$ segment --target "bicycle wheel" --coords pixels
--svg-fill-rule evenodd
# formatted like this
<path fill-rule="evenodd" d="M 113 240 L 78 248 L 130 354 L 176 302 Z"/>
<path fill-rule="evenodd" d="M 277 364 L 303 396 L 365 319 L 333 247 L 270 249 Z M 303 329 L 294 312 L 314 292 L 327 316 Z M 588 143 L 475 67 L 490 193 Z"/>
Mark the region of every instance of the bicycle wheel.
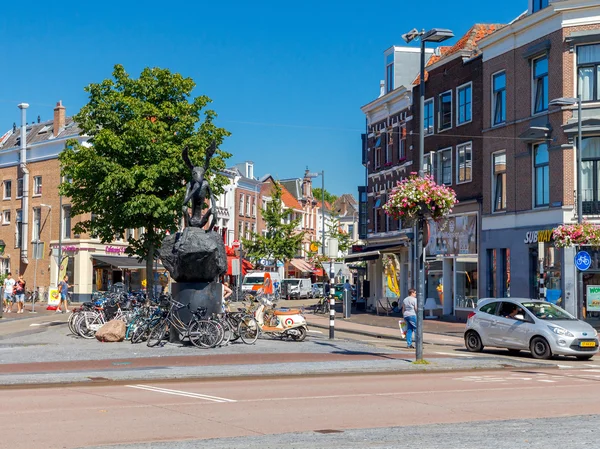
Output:
<path fill-rule="evenodd" d="M 77 319 L 81 317 L 81 313 L 79 312 L 75 312 L 77 313 L 72 313 L 69 315 L 68 322 L 68 326 L 70 331 L 73 335 L 77 335 L 77 330 L 76 325 Z"/>
<path fill-rule="evenodd" d="M 147 347 L 154 347 L 158 345 L 165 337 L 167 330 L 168 326 L 166 321 L 160 321 L 157 325 L 153 327 L 149 334 L 147 342 Z"/>
<path fill-rule="evenodd" d="M 231 330 L 231 336 L 229 342 L 233 342 L 237 341 L 240 337 L 239 332 L 238 334 L 239 321 L 238 319 L 233 317 L 234 316 L 228 315 L 227 320 L 228 324 Z"/>
<path fill-rule="evenodd" d="M 82 337 L 88 339 L 93 339 L 95 336 L 96 330 L 100 328 L 104 322 L 103 318 L 99 313 L 93 312 L 83 312 L 81 319 L 78 321 L 77 326 L 78 334 Z"/>
<path fill-rule="evenodd" d="M 131 343 L 136 344 L 146 340 L 148 337 L 149 325 L 143 320 L 140 322 L 136 322 L 137 325 L 134 327 L 131 333 Z"/>
<path fill-rule="evenodd" d="M 194 346 L 205 348 L 212 348 L 217 346 L 223 339 L 223 327 L 214 322 L 207 320 L 193 320 L 188 327 L 188 337 Z"/>
<path fill-rule="evenodd" d="M 219 319 L 218 322 L 222 327 L 223 329 L 223 337 L 219 344 L 221 346 L 227 345 L 231 340 L 232 337 L 234 333 L 229 323 L 226 319 Z"/>
<path fill-rule="evenodd" d="M 238 333 L 242 341 L 246 344 L 254 344 L 258 338 L 260 331 L 259 325 L 254 317 L 249 315 L 245 315 L 247 316 L 242 317 L 238 326 Z"/>

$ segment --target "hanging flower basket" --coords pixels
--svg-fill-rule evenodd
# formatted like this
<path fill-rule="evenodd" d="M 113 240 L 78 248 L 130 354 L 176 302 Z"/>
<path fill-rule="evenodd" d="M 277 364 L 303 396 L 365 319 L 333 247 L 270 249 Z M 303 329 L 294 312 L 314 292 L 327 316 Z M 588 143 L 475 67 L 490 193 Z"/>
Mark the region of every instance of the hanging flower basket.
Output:
<path fill-rule="evenodd" d="M 563 248 L 577 245 L 596 246 L 600 246 L 600 226 L 588 222 L 584 222 L 580 224 L 566 225 L 561 225 L 554 229 L 553 236 L 556 247 Z"/>
<path fill-rule="evenodd" d="M 452 188 L 442 185 L 436 184 L 432 176 L 419 177 L 414 171 L 409 177 L 397 183 L 390 194 L 387 202 L 383 207 L 385 213 L 395 219 L 401 219 L 406 223 L 412 223 L 421 215 L 432 219 L 438 221 L 448 216 L 452 211 L 452 207 L 457 203 L 456 194 Z"/>

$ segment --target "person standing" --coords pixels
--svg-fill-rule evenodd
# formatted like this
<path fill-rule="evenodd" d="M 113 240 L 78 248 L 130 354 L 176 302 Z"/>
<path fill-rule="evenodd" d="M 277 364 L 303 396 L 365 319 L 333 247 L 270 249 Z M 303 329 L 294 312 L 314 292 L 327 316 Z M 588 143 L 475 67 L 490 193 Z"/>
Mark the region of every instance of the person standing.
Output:
<path fill-rule="evenodd" d="M 231 288 L 230 289 L 227 282 L 223 282 L 222 285 L 222 311 L 225 312 L 226 308 L 225 300 L 229 297 L 233 292 Z"/>
<path fill-rule="evenodd" d="M 17 303 L 18 308 L 17 313 L 24 313 L 25 288 L 26 284 L 22 274 L 19 274 L 18 279 L 14 287 L 15 295 L 15 299 Z"/>
<path fill-rule="evenodd" d="M 12 299 L 13 291 L 15 283 L 15 279 L 12 278 L 12 275 L 9 271 L 3 285 L 4 289 L 3 298 L 5 307 L 3 311 L 6 313 L 12 313 Z"/>
<path fill-rule="evenodd" d="M 65 313 L 68 312 L 68 290 L 70 286 L 68 283 L 68 275 L 65 275 L 63 280 L 59 282 L 58 289 L 60 293 L 60 301 L 57 308 L 56 313 L 63 313 L 61 306 L 64 302 L 65 309 Z"/>
<path fill-rule="evenodd" d="M 413 335 L 416 335 L 417 325 L 417 298 L 416 289 L 409 289 L 407 297 L 403 301 L 403 316 L 407 326 L 406 339 L 408 348 L 414 348 L 413 341 Z"/>

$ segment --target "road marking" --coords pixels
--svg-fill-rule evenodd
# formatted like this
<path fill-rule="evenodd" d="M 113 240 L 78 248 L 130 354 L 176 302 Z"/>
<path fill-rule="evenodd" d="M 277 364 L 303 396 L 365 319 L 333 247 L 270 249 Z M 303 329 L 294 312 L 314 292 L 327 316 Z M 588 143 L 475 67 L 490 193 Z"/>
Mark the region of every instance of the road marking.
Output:
<path fill-rule="evenodd" d="M 558 364 L 557 366 L 561 369 L 570 369 L 574 367 L 570 365 L 562 365 Z"/>
<path fill-rule="evenodd" d="M 467 354 L 451 353 L 445 352 L 435 352 L 436 354 L 443 355 L 447 355 L 459 357 L 468 357 L 470 358 L 475 357 L 475 356 Z"/>
<path fill-rule="evenodd" d="M 598 368 L 598 365 L 592 364 L 586 364 L 585 366 L 591 367 L 594 368 Z"/>
<path fill-rule="evenodd" d="M 538 382 L 554 383 L 556 382 L 555 380 L 545 379 L 537 379 Z"/>
<path fill-rule="evenodd" d="M 322 331 L 314 330 L 308 330 L 309 333 L 317 333 L 321 334 L 323 333 Z"/>
<path fill-rule="evenodd" d="M 214 402 L 225 403 L 227 402 L 232 403 L 237 402 L 236 400 L 206 395 L 178 390 L 174 390 L 157 387 L 145 385 L 126 385 L 126 387 L 140 389 L 160 393 L 186 397 L 192 398 L 201 399 Z"/>

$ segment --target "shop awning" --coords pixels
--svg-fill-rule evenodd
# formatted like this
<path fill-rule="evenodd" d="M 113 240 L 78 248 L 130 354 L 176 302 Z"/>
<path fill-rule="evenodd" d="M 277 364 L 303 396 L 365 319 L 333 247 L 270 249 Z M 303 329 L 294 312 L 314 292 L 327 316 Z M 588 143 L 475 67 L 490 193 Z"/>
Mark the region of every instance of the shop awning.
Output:
<path fill-rule="evenodd" d="M 291 259 L 290 263 L 299 271 L 304 273 L 305 272 L 311 272 L 312 274 L 313 268 L 313 267 L 302 259 Z"/>
<path fill-rule="evenodd" d="M 146 269 L 146 261 L 139 262 L 136 258 L 126 256 L 122 256 L 100 255 L 92 254 L 93 259 L 94 259 L 117 268 L 124 269 Z M 165 268 L 159 263 L 153 262 L 153 268 L 157 266 L 161 269 Z"/>
<path fill-rule="evenodd" d="M 320 277 L 324 276 L 324 273 L 322 268 L 315 268 L 314 270 L 313 268 L 312 274 L 315 276 Z"/>
<path fill-rule="evenodd" d="M 344 260 L 346 263 L 349 262 L 367 261 L 372 260 L 377 260 L 380 256 L 380 251 L 372 251 L 368 252 L 365 252 L 352 254 L 345 256 Z"/>

